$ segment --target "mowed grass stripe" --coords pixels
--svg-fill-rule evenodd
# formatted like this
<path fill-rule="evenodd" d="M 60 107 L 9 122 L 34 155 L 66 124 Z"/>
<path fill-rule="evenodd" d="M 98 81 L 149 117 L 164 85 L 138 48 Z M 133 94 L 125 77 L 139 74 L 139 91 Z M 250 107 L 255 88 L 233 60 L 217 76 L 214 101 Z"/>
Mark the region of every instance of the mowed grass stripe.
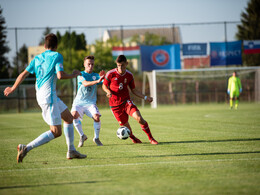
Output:
<path fill-rule="evenodd" d="M 117 164 L 108 164 L 92 165 L 74 166 L 56 167 L 42 168 L 24 169 L 16 169 L 4 170 L 0 170 L 0 173 L 6 172 L 25 171 L 36 171 L 51 170 L 70 169 L 75 169 L 93 167 L 103 167 L 122 166 L 136 166 L 143 165 L 162 164 L 176 164 L 191 163 L 218 162 L 237 161 L 259 161 L 260 159 L 260 158 L 243 158 L 237 159 L 233 158 L 235 159 L 220 159 L 202 160 L 189 160 L 167 161 L 149 162 L 132 163 L 128 163 L 122 164 L 121 163 Z"/>

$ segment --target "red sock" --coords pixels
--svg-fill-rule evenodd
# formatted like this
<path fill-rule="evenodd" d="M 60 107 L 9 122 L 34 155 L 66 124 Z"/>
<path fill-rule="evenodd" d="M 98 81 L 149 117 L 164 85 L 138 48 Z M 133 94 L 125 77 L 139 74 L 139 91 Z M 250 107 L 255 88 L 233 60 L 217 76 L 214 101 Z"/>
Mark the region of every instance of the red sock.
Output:
<path fill-rule="evenodd" d="M 147 122 L 143 125 L 140 125 L 142 129 L 147 135 L 149 139 L 149 140 L 153 139 L 153 137 L 151 133 L 150 129 Z"/>

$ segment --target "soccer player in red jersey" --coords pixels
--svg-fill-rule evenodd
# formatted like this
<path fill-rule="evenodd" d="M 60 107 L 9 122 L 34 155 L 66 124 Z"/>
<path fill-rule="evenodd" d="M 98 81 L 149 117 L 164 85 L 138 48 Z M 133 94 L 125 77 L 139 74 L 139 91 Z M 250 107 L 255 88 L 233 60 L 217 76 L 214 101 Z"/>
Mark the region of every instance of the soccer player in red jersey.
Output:
<path fill-rule="evenodd" d="M 119 55 L 116 60 L 117 68 L 108 71 L 105 77 L 102 88 L 106 93 L 106 95 L 109 99 L 109 104 L 112 111 L 116 119 L 121 126 L 125 126 L 130 129 L 131 133 L 130 137 L 134 143 L 142 143 L 138 138 L 133 135 L 132 130 L 128 121 L 129 115 L 136 119 L 140 125 L 142 129 L 147 135 L 151 144 L 159 144 L 153 137 L 147 122 L 143 118 L 138 108 L 134 104 L 130 98 L 128 87 L 129 87 L 133 94 L 140 98 L 142 98 L 147 101 L 152 102 L 154 98 L 147 96 L 143 95 L 142 93 L 135 88 L 134 78 L 132 73 L 126 69 L 128 63 L 126 57 L 123 55 Z"/>

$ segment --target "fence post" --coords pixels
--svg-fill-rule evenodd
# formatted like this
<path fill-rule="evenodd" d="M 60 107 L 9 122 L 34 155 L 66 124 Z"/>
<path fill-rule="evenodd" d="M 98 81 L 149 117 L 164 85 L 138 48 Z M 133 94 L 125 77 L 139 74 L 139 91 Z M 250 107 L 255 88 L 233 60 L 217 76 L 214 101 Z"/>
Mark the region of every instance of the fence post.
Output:
<path fill-rule="evenodd" d="M 17 78 L 19 75 L 19 66 L 18 62 L 19 64 L 18 53 L 18 46 L 17 31 L 17 26 L 15 29 L 15 35 L 16 51 L 16 56 L 17 72 Z M 17 112 L 19 113 L 21 112 L 20 103 L 20 88 L 18 85 L 17 92 L 17 102 L 18 104 L 17 108 Z"/>
<path fill-rule="evenodd" d="M 123 26 L 122 24 L 120 27 L 121 39 L 122 45 L 124 48 L 124 40 L 123 42 L 124 37 Z"/>

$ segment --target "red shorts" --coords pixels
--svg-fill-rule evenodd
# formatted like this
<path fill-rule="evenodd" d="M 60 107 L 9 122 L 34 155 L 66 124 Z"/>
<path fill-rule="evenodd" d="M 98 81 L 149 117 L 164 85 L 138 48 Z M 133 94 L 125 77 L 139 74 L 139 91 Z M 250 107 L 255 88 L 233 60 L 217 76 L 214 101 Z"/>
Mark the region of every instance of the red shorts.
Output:
<path fill-rule="evenodd" d="M 128 122 L 129 116 L 130 115 L 131 117 L 133 113 L 137 111 L 139 111 L 135 104 L 130 100 L 127 100 L 126 103 L 124 103 L 118 106 L 112 107 L 111 108 L 112 112 L 114 116 L 121 126 Z"/>

